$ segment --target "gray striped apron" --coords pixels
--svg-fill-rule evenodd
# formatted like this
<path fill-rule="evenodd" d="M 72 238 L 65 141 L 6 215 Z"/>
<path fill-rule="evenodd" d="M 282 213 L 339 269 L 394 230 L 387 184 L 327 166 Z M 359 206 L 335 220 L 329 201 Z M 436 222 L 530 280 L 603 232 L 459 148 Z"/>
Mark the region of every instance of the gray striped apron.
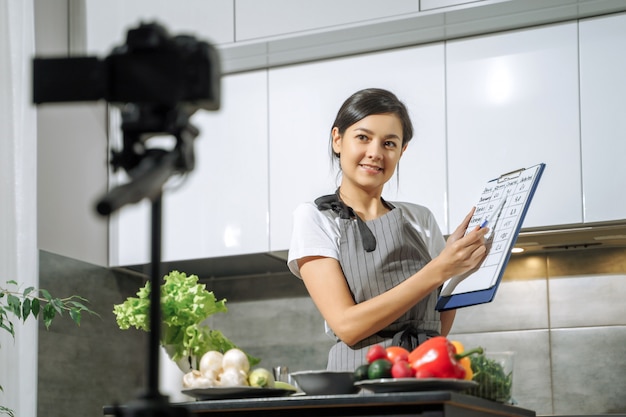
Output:
<path fill-rule="evenodd" d="M 392 210 L 379 218 L 365 222 L 355 217 L 347 218 L 340 217 L 340 263 L 355 302 L 360 303 L 387 291 L 417 272 L 432 259 L 423 240 L 413 226 L 404 218 L 402 210 L 386 203 Z M 380 344 L 384 346 L 401 345 L 410 351 L 429 337 L 439 334 L 440 330 L 439 314 L 435 309 L 438 291 L 434 291 L 391 324 L 381 331 L 349 347 L 340 340 L 330 349 L 327 369 L 338 371 L 353 371 L 359 366 L 366 363 L 365 356 L 370 346 Z M 364 223 L 375 238 L 375 248 L 364 248 L 362 233 Z"/>

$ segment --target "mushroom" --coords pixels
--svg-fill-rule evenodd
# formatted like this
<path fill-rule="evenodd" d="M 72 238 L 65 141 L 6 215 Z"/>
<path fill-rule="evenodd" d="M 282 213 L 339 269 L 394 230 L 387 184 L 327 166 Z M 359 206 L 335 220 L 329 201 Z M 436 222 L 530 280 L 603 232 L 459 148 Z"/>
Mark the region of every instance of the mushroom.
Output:
<path fill-rule="evenodd" d="M 216 378 L 211 378 L 203 374 L 197 370 L 193 370 L 183 375 L 183 387 L 192 389 L 195 388 L 206 388 L 213 387 L 218 385 Z"/>
<path fill-rule="evenodd" d="M 220 373 L 222 369 L 223 354 L 218 351 L 207 351 L 201 358 L 199 365 L 199 369 L 202 374 L 208 374 L 212 373 L 216 375 Z"/>
<path fill-rule="evenodd" d="M 219 379 L 219 385 L 225 387 L 244 386 L 248 385 L 247 377 L 247 373 L 243 370 L 232 367 L 226 369 L 220 374 Z"/>

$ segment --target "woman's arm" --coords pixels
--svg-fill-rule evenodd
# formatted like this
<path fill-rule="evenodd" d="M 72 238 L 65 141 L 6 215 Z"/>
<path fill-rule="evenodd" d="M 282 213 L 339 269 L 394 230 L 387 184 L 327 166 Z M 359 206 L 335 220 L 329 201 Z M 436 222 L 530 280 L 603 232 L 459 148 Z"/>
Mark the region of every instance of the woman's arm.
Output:
<path fill-rule="evenodd" d="M 306 257 L 298 260 L 299 269 L 303 280 L 311 297 L 324 318 L 337 336 L 348 345 L 352 345 L 386 327 L 450 278 L 472 269 L 478 265 L 484 258 L 486 251 L 484 240 L 486 229 L 475 230 L 463 237 L 465 228 L 472 213 L 450 237 L 443 251 L 423 268 L 403 282 L 388 291 L 362 303 L 356 304 L 353 299 L 339 263 L 336 259 L 324 257 Z"/>
<path fill-rule="evenodd" d="M 456 313 L 456 310 L 448 310 L 440 313 L 441 329 L 441 336 L 447 336 L 451 330 Z"/>

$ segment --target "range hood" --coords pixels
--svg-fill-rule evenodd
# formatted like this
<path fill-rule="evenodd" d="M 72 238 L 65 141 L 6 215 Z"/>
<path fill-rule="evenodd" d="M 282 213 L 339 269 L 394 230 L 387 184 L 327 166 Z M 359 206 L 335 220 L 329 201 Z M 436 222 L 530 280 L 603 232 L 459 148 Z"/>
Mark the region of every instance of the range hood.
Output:
<path fill-rule="evenodd" d="M 287 255 L 287 251 L 256 253 L 239 255 L 170 261 L 163 261 L 161 264 L 161 271 L 170 271 L 174 270 L 183 271 L 189 274 L 195 274 L 202 280 L 236 277 L 245 277 L 262 275 L 281 274 L 291 274 L 286 263 Z M 125 267 L 131 270 L 149 276 L 151 264 L 140 264 Z"/>
<path fill-rule="evenodd" d="M 523 229 L 518 238 L 515 247 L 524 249 L 524 252 L 542 252 L 574 250 L 597 248 L 626 247 L 626 223 L 622 222 L 577 225 L 569 225 L 556 228 Z"/>
<path fill-rule="evenodd" d="M 515 247 L 524 249 L 524 253 L 535 253 L 602 248 L 626 248 L 626 223 L 622 221 L 613 223 L 602 223 L 578 225 L 566 225 L 558 227 L 530 229 L 522 229 L 517 241 Z M 162 262 L 162 271 L 178 270 L 197 275 L 203 280 L 238 277 L 252 277 L 291 274 L 286 265 L 287 250 L 271 252 L 209 258 Z M 150 268 L 149 264 L 127 266 L 127 268 L 145 275 L 149 275 Z"/>

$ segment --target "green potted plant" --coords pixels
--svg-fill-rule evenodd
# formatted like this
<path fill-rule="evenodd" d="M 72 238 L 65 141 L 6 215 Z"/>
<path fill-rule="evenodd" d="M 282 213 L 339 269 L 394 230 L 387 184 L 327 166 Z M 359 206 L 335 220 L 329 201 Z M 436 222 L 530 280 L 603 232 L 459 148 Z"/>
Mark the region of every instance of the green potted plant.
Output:
<path fill-rule="evenodd" d="M 79 327 L 83 312 L 98 315 L 86 306 L 87 300 L 77 295 L 61 298 L 53 297 L 46 289 L 37 289 L 31 286 L 21 290 L 17 282 L 13 280 L 6 281 L 6 287 L 0 287 L 0 328 L 9 333 L 15 339 L 15 331 L 14 319 L 25 321 L 31 316 L 35 319 L 42 318 L 47 330 L 50 326 L 54 318 L 67 313 Z M 0 404 L 0 414 L 8 415 L 14 417 L 13 410 Z M 4 390 L 0 384 L 0 391 Z"/>

